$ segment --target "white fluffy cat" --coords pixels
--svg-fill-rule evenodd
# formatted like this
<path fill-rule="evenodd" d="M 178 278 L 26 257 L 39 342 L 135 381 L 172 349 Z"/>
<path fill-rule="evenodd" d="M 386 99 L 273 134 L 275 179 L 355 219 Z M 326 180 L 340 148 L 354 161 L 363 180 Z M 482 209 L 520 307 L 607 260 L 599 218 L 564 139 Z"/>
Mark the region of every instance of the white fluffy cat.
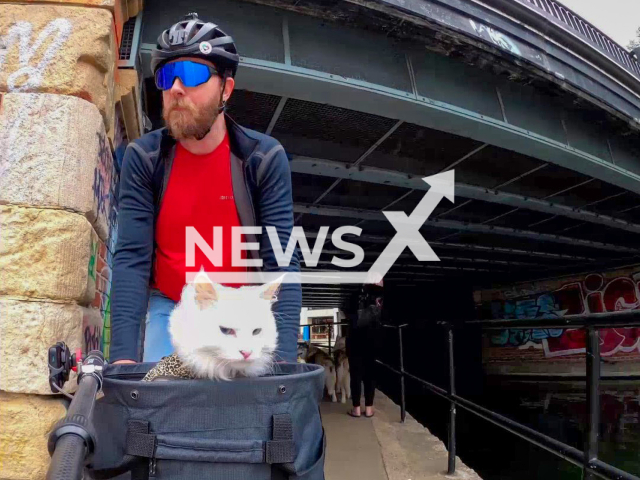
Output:
<path fill-rule="evenodd" d="M 226 380 L 239 376 L 253 377 L 261 375 L 269 371 L 272 365 L 278 338 L 276 323 L 272 310 L 272 303 L 276 300 L 281 280 L 258 286 L 246 286 L 238 288 L 226 287 L 212 282 L 205 273 L 201 272 L 195 277 L 194 282 L 185 286 L 180 301 L 169 318 L 169 329 L 172 343 L 179 358 L 197 377 Z"/>

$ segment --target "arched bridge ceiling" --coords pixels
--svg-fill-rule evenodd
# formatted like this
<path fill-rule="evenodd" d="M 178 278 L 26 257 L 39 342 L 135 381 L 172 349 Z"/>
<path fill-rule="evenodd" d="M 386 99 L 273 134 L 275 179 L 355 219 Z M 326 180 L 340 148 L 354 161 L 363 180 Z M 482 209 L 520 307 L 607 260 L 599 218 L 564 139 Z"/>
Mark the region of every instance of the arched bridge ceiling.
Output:
<path fill-rule="evenodd" d="M 597 105 L 636 129 L 640 129 L 638 110 L 640 106 L 640 62 L 624 49 L 553 0 L 395 0 L 366 1 L 361 0 L 247 0 L 254 3 L 311 16 L 360 31 L 376 32 L 389 39 L 409 42 L 495 73 L 505 75 L 524 84 L 532 83 L 563 93 L 572 92 L 577 98 Z"/>
<path fill-rule="evenodd" d="M 552 94 L 541 89 L 521 85 L 455 59 L 434 53 L 415 43 L 400 42 L 380 34 L 322 22 L 318 19 L 249 3 L 220 0 L 213 6 L 188 3 L 203 16 L 224 19 L 225 29 L 235 37 L 243 56 L 237 80 L 238 88 L 245 90 L 316 103 L 321 103 L 439 130 L 510 150 L 596 177 L 623 188 L 640 192 L 640 172 L 639 135 L 621 135 L 607 118 L 592 111 L 576 107 L 572 97 Z M 145 9 L 142 58 L 148 64 L 148 50 L 158 31 L 187 7 L 187 1 L 161 2 L 151 0 Z"/>
<path fill-rule="evenodd" d="M 244 55 L 228 112 L 242 125 L 273 135 L 283 144 L 291 158 L 296 221 L 311 236 L 322 226 L 358 225 L 364 231 L 356 241 L 366 250 L 365 267 L 373 262 L 396 232 L 380 211 L 401 210 L 410 213 L 426 192 L 421 177 L 453 169 L 456 177 L 456 203 L 443 200 L 420 231 L 441 258 L 441 262 L 419 263 L 408 249 L 388 274 L 389 281 L 429 282 L 455 278 L 483 286 L 612 268 L 640 262 L 640 150 L 636 134 L 625 134 L 604 115 L 575 105 L 575 97 L 514 82 L 465 63 L 374 32 L 359 31 L 244 2 L 216 1 L 215 9 L 179 0 L 168 4 L 152 0 L 146 4 L 142 59 L 148 74 L 148 48 L 158 30 L 189 9 L 217 19 L 235 37 Z M 351 295 L 349 286 L 304 286 L 305 303 L 330 304 Z M 160 95 L 147 80 L 147 110 L 155 125 L 159 126 Z M 337 269 L 330 260 L 340 252 L 325 248 L 319 267 Z"/>

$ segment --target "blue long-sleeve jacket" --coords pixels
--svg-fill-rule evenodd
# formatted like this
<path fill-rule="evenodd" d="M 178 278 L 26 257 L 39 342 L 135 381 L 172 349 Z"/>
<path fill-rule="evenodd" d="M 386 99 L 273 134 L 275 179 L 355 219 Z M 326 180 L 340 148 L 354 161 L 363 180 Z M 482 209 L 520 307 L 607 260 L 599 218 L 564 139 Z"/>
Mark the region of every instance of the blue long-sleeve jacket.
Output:
<path fill-rule="evenodd" d="M 113 259 L 111 297 L 111 335 L 110 362 L 124 359 L 141 360 L 140 343 L 141 326 L 147 312 L 149 289 L 155 252 L 155 225 L 173 161 L 176 143 L 165 128 L 146 134 L 128 145 L 124 156 L 119 189 L 118 238 Z M 283 251 L 286 249 L 293 226 L 293 207 L 291 177 L 288 159 L 282 145 L 272 137 L 241 127 L 225 115 L 231 150 L 231 169 L 234 197 L 241 224 L 245 226 L 261 226 L 263 233 L 257 241 L 246 235 L 246 242 L 259 241 L 261 250 L 249 252 L 263 261 L 263 272 L 300 272 L 297 248 L 288 267 L 279 267 L 265 228 L 271 226 L 276 227 Z M 277 318 L 279 338 L 277 356 L 287 361 L 295 362 L 301 303 L 301 288 L 299 283 L 286 283 L 281 286 L 274 309 Z"/>

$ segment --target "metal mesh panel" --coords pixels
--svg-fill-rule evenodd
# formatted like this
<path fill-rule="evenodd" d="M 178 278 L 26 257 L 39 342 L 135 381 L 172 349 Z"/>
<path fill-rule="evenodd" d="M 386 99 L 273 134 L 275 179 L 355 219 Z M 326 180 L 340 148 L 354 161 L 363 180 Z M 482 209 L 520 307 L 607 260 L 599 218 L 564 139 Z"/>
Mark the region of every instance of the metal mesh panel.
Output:
<path fill-rule="evenodd" d="M 331 230 L 347 225 L 354 225 L 354 219 L 338 217 L 331 217 L 308 214 L 304 214 L 295 224 L 303 227 L 306 234 L 319 231 L 320 227 L 325 226 L 330 227 L 329 237 L 330 239 Z"/>
<path fill-rule="evenodd" d="M 350 180 L 340 182 L 328 195 L 324 197 L 320 203 L 323 205 L 338 206 L 371 210 L 380 210 L 409 191 L 400 187 L 382 185 L 371 183 Z"/>
<path fill-rule="evenodd" d="M 368 148 L 381 137 L 394 125 L 395 121 L 384 117 L 327 105 L 293 99 L 289 99 L 275 127 L 274 132 L 292 132 L 301 137 L 318 139 Z"/>
<path fill-rule="evenodd" d="M 278 105 L 280 97 L 272 95 L 253 92 L 242 90 L 235 90 L 229 100 L 228 107 L 228 112 L 231 117 L 241 125 L 248 128 L 262 132 L 265 132 Z"/>
<path fill-rule="evenodd" d="M 403 124 L 368 157 L 364 164 L 371 166 L 393 170 L 400 170 L 404 172 L 419 175 L 427 175 L 436 173 L 476 148 L 482 144 L 474 140 L 408 123 Z"/>
<path fill-rule="evenodd" d="M 593 181 L 571 191 L 568 195 L 579 201 L 587 210 L 600 211 L 600 205 L 604 204 L 603 200 L 610 197 L 610 203 L 623 198 L 630 193 L 621 188 L 596 179 Z"/>
<path fill-rule="evenodd" d="M 519 209 L 503 217 L 497 218 L 487 224 L 492 225 L 526 230 L 537 229 L 536 225 L 540 222 L 546 223 L 547 220 L 552 217 L 548 213 L 532 211 L 532 210 Z"/>
<path fill-rule="evenodd" d="M 475 200 L 460 208 L 455 209 L 448 213 L 444 214 L 437 218 L 445 220 L 451 220 L 474 223 L 482 223 L 505 213 L 513 209 L 509 206 Z M 445 205 L 445 211 L 453 208 L 456 206 L 449 203 Z M 465 200 L 458 200 L 458 205 Z"/>
<path fill-rule="evenodd" d="M 299 203 L 312 203 L 334 182 L 333 178 L 324 177 L 309 175 L 293 172 L 292 175 L 292 190 L 294 202 Z"/>
<path fill-rule="evenodd" d="M 511 151 L 492 146 L 487 146 L 455 167 L 455 173 L 456 181 L 490 188 L 497 187 L 544 164 L 542 161 Z"/>
<path fill-rule="evenodd" d="M 444 240 L 448 242 L 462 243 L 487 247 L 502 248 L 508 248 L 520 250 L 530 250 L 538 252 L 547 252 L 555 254 L 563 254 L 573 256 L 580 256 L 588 258 L 611 258 L 611 251 L 589 248 L 578 245 L 567 245 L 542 241 L 533 238 L 515 237 L 499 235 L 495 235 L 487 233 L 461 232 L 454 237 Z M 566 236 L 570 236 L 568 231 Z"/>
<path fill-rule="evenodd" d="M 131 58 L 135 27 L 136 17 L 132 17 L 123 25 L 122 40 L 119 51 L 119 60 L 128 60 Z"/>
<path fill-rule="evenodd" d="M 525 177 L 510 185 L 500 188 L 501 191 L 537 198 L 542 198 L 562 191 L 578 185 L 583 182 L 590 180 L 590 177 L 555 165 L 549 164 L 544 168 L 532 174 Z M 565 195 L 551 197 L 554 202 L 558 202 L 569 203 L 564 201 Z"/>

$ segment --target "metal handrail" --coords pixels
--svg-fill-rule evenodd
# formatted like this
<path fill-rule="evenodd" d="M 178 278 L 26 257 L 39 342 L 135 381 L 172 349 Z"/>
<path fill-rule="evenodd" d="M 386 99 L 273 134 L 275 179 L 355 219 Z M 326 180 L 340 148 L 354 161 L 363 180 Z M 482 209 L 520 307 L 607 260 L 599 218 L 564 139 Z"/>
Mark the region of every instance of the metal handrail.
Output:
<path fill-rule="evenodd" d="M 584 327 L 589 326 L 598 328 L 619 327 L 627 327 L 640 326 L 640 310 L 629 310 L 627 311 L 589 314 L 547 318 L 528 318 L 520 319 L 516 318 L 508 319 L 474 320 L 465 322 L 466 325 L 476 325 L 480 326 L 484 329 L 501 329 L 510 328 L 525 329 L 548 328 L 561 328 Z"/>
<path fill-rule="evenodd" d="M 592 45 L 597 47 L 613 60 L 620 65 L 634 73 L 636 76 L 640 76 L 640 64 L 633 55 L 603 32 L 577 14 L 565 7 L 560 2 L 553 0 L 516 0 L 522 2 L 526 2 L 545 14 L 553 17 L 568 27 L 573 31 L 579 34 Z"/>
<path fill-rule="evenodd" d="M 400 370 L 377 360 L 375 361 L 399 376 L 401 389 L 401 421 L 404 422 L 406 405 L 404 378 L 407 377 L 421 384 L 431 392 L 450 401 L 450 411 L 448 437 L 448 474 L 455 474 L 456 438 L 455 431 L 456 407 L 459 407 L 516 435 L 529 443 L 537 445 L 559 457 L 583 468 L 584 480 L 590 480 L 596 477 L 612 480 L 640 480 L 640 478 L 606 463 L 598 459 L 599 422 L 600 418 L 599 388 L 600 382 L 600 341 L 598 329 L 623 325 L 628 326 L 640 326 L 640 311 L 601 314 L 591 314 L 571 317 L 571 326 L 579 326 L 587 330 L 586 366 L 587 372 L 587 401 L 588 417 L 584 451 L 577 449 L 459 396 L 455 392 L 455 376 L 453 349 L 453 341 L 454 325 L 449 322 L 436 322 L 447 330 L 448 345 L 449 387 L 448 391 L 408 372 L 404 368 L 402 331 L 407 324 L 396 326 L 399 332 Z M 518 319 L 495 321 L 491 320 L 463 322 L 463 325 L 479 325 L 484 329 L 509 328 L 515 324 L 517 328 L 532 328 L 522 327 L 523 321 Z M 547 325 L 543 322 L 556 319 L 526 319 L 523 323 L 537 327 Z M 547 324 L 558 325 L 558 321 Z"/>

